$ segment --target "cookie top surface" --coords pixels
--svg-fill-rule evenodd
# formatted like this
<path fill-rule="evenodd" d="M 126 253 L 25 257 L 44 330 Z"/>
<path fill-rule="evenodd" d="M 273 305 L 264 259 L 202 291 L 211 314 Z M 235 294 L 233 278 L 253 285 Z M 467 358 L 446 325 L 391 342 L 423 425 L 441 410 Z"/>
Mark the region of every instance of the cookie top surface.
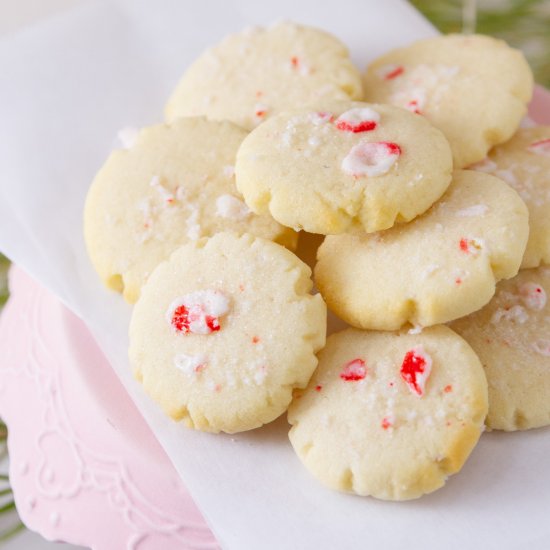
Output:
<path fill-rule="evenodd" d="M 318 29 L 285 22 L 266 28 L 251 28 L 241 33 L 230 35 L 218 45 L 206 51 L 189 67 L 174 91 L 165 109 L 167 119 L 172 120 L 180 116 L 203 115 L 219 120 L 229 120 L 249 130 L 277 112 L 332 100 L 362 99 L 362 88 L 360 72 L 352 64 L 346 47 L 332 35 Z"/>
<path fill-rule="evenodd" d="M 511 140 L 495 148 L 489 153 L 488 158 L 470 168 L 492 174 L 504 180 L 517 191 L 528 207 L 530 231 L 529 239 L 521 268 L 529 268 L 536 267 L 542 264 L 550 264 L 550 125 L 519 129 Z"/>
<path fill-rule="evenodd" d="M 335 234 L 347 231 L 370 232 L 390 227 L 397 221 L 408 221 L 429 208 L 445 191 L 451 181 L 452 161 L 450 149 L 445 137 L 424 119 L 392 106 L 346 102 L 333 104 L 322 111 L 306 109 L 280 114 L 265 122 L 245 138 L 238 152 L 236 166 L 237 186 L 251 209 L 258 213 L 270 212 L 273 217 L 284 225 L 314 233 Z"/>
<path fill-rule="evenodd" d="M 487 376 L 489 388 L 489 412 L 486 424 L 493 429 L 513 430 L 533 428 L 550 424 L 550 320 L 550 305 L 547 298 L 550 293 L 550 267 L 523 270 L 513 279 L 499 283 L 495 297 L 480 311 L 452 323 L 451 327 L 466 339 L 479 356 Z"/>
<path fill-rule="evenodd" d="M 364 78 L 365 96 L 368 101 L 393 104 L 423 115 L 446 135 L 452 148 L 455 168 L 465 167 L 484 158 L 491 147 L 509 139 L 518 128 L 532 94 L 533 86 L 532 73 L 522 53 L 509 47 L 505 42 L 485 36 L 473 35 L 448 35 L 419 41 L 407 47 L 394 50 L 380 57 L 369 66 Z"/>
<path fill-rule="evenodd" d="M 109 287 L 123 291 L 126 299 L 132 303 L 138 298 L 140 289 L 150 272 L 179 246 L 187 242 L 222 231 L 248 232 L 292 246 L 297 238 L 290 230 L 281 226 L 269 216 L 256 216 L 248 209 L 236 189 L 234 181 L 234 166 L 236 152 L 247 132 L 229 122 L 214 122 L 201 118 L 179 119 L 172 124 L 149 127 L 140 132 L 134 144 L 128 149 L 114 151 L 95 178 L 89 191 L 84 212 L 84 233 L 89 254 L 96 270 Z"/>
<path fill-rule="evenodd" d="M 480 436 L 487 411 L 487 384 L 480 362 L 468 344 L 447 327 L 440 326 L 426 329 L 420 334 L 370 332 L 348 329 L 329 337 L 326 346 L 319 354 L 319 366 L 306 389 L 298 392 L 289 410 L 290 440 L 299 457 L 311 473 L 327 486 L 335 489 L 392 500 L 412 499 L 435 490 L 445 483 L 447 476 L 460 470 Z"/>
<path fill-rule="evenodd" d="M 480 309 L 494 294 L 496 281 L 517 275 L 528 237 L 528 219 L 527 208 L 516 192 L 498 178 L 473 171 L 456 171 L 448 191 L 428 212 L 411 222 L 379 233 L 361 236 L 349 235 L 327 236 L 318 251 L 318 262 L 315 269 L 316 282 L 328 305 L 338 315 L 353 326 L 381 330 L 395 330 L 407 323 L 428 326 L 449 321 Z"/>
<path fill-rule="evenodd" d="M 258 427 L 273 420 L 285 411 L 290 401 L 293 389 L 305 386 L 317 364 L 315 353 L 325 344 L 326 326 L 326 307 L 320 295 L 311 296 L 311 270 L 292 253 L 275 243 L 246 234 L 240 237 L 229 233 L 219 233 L 213 237 L 183 246 L 152 273 L 133 312 L 130 328 L 130 361 L 145 390 L 173 419 L 185 421 L 188 426 L 204 431 L 233 433 Z"/>

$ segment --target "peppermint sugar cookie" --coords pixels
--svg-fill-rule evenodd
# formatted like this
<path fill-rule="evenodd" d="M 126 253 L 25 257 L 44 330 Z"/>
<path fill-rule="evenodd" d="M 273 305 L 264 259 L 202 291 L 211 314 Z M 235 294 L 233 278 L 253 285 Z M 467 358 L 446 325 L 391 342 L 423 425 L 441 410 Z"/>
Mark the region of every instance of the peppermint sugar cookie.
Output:
<path fill-rule="evenodd" d="M 492 149 L 487 158 L 471 167 L 476 170 L 490 173 L 504 180 L 517 191 L 526 204 L 529 210 L 529 217 L 530 233 L 526 251 L 522 263 L 522 268 L 529 268 L 536 267 L 542 264 L 550 264 L 550 125 L 520 129 L 510 141 Z"/>
<path fill-rule="evenodd" d="M 204 115 L 217 120 L 229 120 L 249 130 L 278 112 L 307 105 L 336 100 L 362 99 L 361 75 L 353 65 L 346 48 L 338 39 L 324 31 L 283 21 L 268 28 L 251 28 L 237 34 L 230 35 L 218 45 L 208 50 L 189 67 L 174 91 L 165 109 L 167 121 L 181 116 Z"/>
<path fill-rule="evenodd" d="M 305 109 L 280 114 L 267 121 L 247 136 L 238 151 L 236 166 L 237 186 L 249 207 L 258 214 L 270 213 L 281 224 L 313 233 L 336 234 L 348 231 L 371 232 L 391 227 L 396 222 L 409 221 L 429 208 L 445 191 L 451 181 L 452 163 L 450 148 L 444 136 L 424 119 L 396 107 L 355 102 L 337 103 L 320 111 Z"/>
<path fill-rule="evenodd" d="M 123 293 L 126 301 L 135 302 L 139 296 L 140 289 L 152 270 L 182 244 L 223 231 L 247 232 L 294 247 L 296 243 L 296 234 L 278 224 L 269 215 L 257 216 L 248 209 L 236 189 L 234 181 L 234 166 L 236 151 L 246 134 L 244 130 L 228 122 L 215 122 L 200 118 L 179 119 L 172 124 L 154 126 L 141 131 L 130 148 L 114 151 L 93 181 L 86 202 L 84 216 L 84 232 L 89 255 L 96 270 L 107 286 Z"/>
<path fill-rule="evenodd" d="M 328 306 L 345 321 L 357 327 L 381 330 L 396 330 L 407 323 L 422 327 L 446 322 L 476 311 L 488 302 L 494 294 L 496 281 L 513 277 L 518 272 L 528 237 L 528 209 L 515 191 L 496 177 L 472 171 L 456 171 L 448 191 L 428 212 L 411 222 L 376 234 L 327 236 L 318 251 L 318 262 L 315 268 L 316 283 Z"/>
<path fill-rule="evenodd" d="M 443 486 L 448 476 L 459 471 L 479 439 L 487 411 L 487 383 L 479 360 L 468 344 L 447 327 L 439 326 L 424 330 L 421 334 L 370 332 L 348 329 L 329 337 L 326 347 L 319 353 L 319 366 L 306 389 L 297 392 L 288 413 L 289 422 L 292 426 L 289 437 L 295 451 L 308 470 L 325 485 L 333 489 L 389 500 L 404 500 L 417 498 Z"/>
<path fill-rule="evenodd" d="M 256 428 L 279 417 L 290 404 L 293 388 L 304 388 L 318 363 L 315 354 L 325 343 L 326 327 L 326 307 L 320 295 L 311 296 L 311 270 L 293 254 L 280 245 L 246 234 L 240 237 L 229 233 L 220 233 L 211 238 L 188 244 L 179 249 L 150 276 L 134 309 L 130 326 L 130 361 L 146 392 L 175 420 L 183 420 L 189 427 L 204 431 L 232 433 Z"/>
<path fill-rule="evenodd" d="M 550 293 L 550 268 L 540 267 L 535 269 L 522 270 L 515 278 L 499 283 L 495 297 L 480 311 L 452 323 L 451 327 L 466 339 L 478 355 L 486 372 L 489 388 L 489 411 L 486 425 L 491 428 L 511 431 L 550 425 L 550 316 L 550 305 L 547 298 Z"/>
<path fill-rule="evenodd" d="M 393 50 L 377 59 L 369 66 L 364 78 L 365 96 L 367 101 L 393 104 L 424 116 L 445 134 L 452 148 L 455 168 L 461 168 L 483 159 L 491 147 L 510 139 L 518 127 L 533 93 L 533 75 L 522 53 L 509 47 L 505 42 L 481 35 L 448 35 L 419 41 L 407 47 Z"/>

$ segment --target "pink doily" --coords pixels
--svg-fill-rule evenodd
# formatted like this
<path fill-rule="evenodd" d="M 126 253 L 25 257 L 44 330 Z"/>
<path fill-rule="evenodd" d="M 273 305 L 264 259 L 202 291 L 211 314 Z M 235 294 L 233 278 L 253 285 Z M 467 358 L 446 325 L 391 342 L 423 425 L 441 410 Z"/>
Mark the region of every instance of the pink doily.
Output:
<path fill-rule="evenodd" d="M 19 513 L 24 523 L 50 540 L 60 540 L 101 550 L 215 549 L 219 546 L 168 459 L 82 322 L 63 307 L 58 300 L 19 269 L 13 268 L 10 279 L 11 297 L 0 318 L 0 414 L 9 426 L 10 476 Z"/>

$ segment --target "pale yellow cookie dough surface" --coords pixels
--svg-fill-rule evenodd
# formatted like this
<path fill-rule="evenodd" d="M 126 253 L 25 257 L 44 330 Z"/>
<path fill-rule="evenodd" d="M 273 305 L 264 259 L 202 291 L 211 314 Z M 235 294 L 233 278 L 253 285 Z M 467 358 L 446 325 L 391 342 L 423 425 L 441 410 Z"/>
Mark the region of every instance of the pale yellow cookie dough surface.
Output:
<path fill-rule="evenodd" d="M 291 429 L 289 435 L 293 447 L 308 470 L 325 485 L 334 489 L 390 500 L 403 500 L 416 498 L 442 487 L 449 475 L 459 471 L 480 437 L 487 410 L 487 383 L 479 360 L 467 343 L 445 326 L 427 328 L 420 334 L 372 332 L 348 329 L 329 337 L 326 346 L 319 354 L 319 366 L 306 389 L 297 392 L 288 413 Z M 408 351 L 422 354 L 431 361 L 431 370 L 421 395 L 412 390 L 401 375 L 401 368 Z M 357 359 L 364 361 L 364 378 L 351 381 L 347 375 L 349 362 Z"/>
<path fill-rule="evenodd" d="M 174 91 L 165 109 L 167 119 L 172 120 L 180 116 L 203 115 L 219 120 L 229 120 L 250 130 L 277 112 L 332 100 L 362 99 L 362 88 L 360 72 L 352 64 L 346 47 L 335 37 L 324 31 L 283 21 L 268 28 L 251 28 L 239 33 L 228 36 L 218 45 L 209 49 L 196 60 L 187 70 Z"/>
<path fill-rule="evenodd" d="M 179 119 L 171 124 L 149 127 L 140 132 L 135 143 L 129 148 L 114 151 L 93 181 L 86 202 L 84 216 L 84 233 L 89 255 L 97 272 L 108 287 L 122 292 L 128 302 L 135 302 L 139 296 L 140 289 L 152 270 L 182 244 L 222 231 L 248 232 L 293 247 L 296 242 L 296 234 L 276 222 L 269 215 L 257 216 L 249 211 L 235 187 L 234 176 L 235 154 L 247 132 L 230 123 L 208 121 L 203 118 Z"/>
<path fill-rule="evenodd" d="M 529 128 L 523 128 L 518 131 L 511 140 L 491 150 L 487 159 L 471 167 L 473 169 L 493 174 L 506 182 L 517 191 L 528 207 L 530 231 L 529 239 L 521 268 L 530 268 L 550 263 L 550 125 Z"/>
<path fill-rule="evenodd" d="M 550 307 L 547 297 L 550 292 L 550 267 L 541 267 L 534 269 L 522 270 L 515 278 L 499 283 L 495 297 L 480 311 L 452 323 L 451 327 L 466 339 L 478 355 L 486 372 L 489 388 L 489 411 L 486 424 L 491 428 L 510 431 L 540 427 L 550 424 Z"/>
<path fill-rule="evenodd" d="M 380 57 L 369 66 L 364 78 L 366 101 L 389 103 L 420 113 L 445 134 L 452 146 L 455 168 L 465 167 L 484 158 L 491 147 L 512 137 L 526 111 L 526 105 L 531 99 L 533 84 L 532 73 L 522 53 L 509 47 L 505 42 L 481 35 L 447 35 L 420 41 L 404 48 L 394 50 Z"/>
<path fill-rule="evenodd" d="M 386 231 L 362 236 L 349 235 L 327 236 L 318 251 L 318 262 L 315 269 L 316 284 L 331 309 L 344 320 L 356 327 L 383 330 L 395 330 L 406 324 L 428 326 L 449 321 L 478 310 L 490 300 L 495 291 L 495 284 L 499 280 L 513 277 L 518 271 L 528 238 L 528 219 L 527 208 L 516 192 L 498 178 L 473 171 L 456 171 L 448 191 L 427 213 L 408 224 L 400 225 Z"/>
<path fill-rule="evenodd" d="M 423 118 L 392 106 L 348 102 L 329 105 L 321 111 L 306 109 L 281 114 L 265 122 L 245 138 L 238 152 L 236 167 L 237 186 L 251 209 L 257 213 L 269 213 L 283 225 L 313 233 L 336 234 L 348 231 L 371 232 L 390 227 L 397 221 L 408 221 L 428 209 L 445 191 L 451 181 L 452 161 L 449 145 L 443 135 Z M 365 118 L 377 121 L 373 130 L 355 132 L 341 129 L 341 120 L 366 112 Z M 381 159 L 361 157 L 356 151 L 369 146 L 379 147 L 385 152 Z M 399 153 L 393 156 L 389 147 L 398 148 Z"/>
<path fill-rule="evenodd" d="M 232 433 L 252 429 L 275 419 L 286 410 L 291 400 L 293 388 L 304 388 L 318 363 L 315 354 L 325 343 L 326 327 L 326 307 L 320 295 L 311 296 L 311 270 L 292 253 L 279 245 L 247 234 L 241 237 L 228 233 L 220 233 L 211 238 L 188 244 L 178 250 L 155 270 L 144 287 L 133 313 L 130 328 L 130 360 L 137 378 L 141 381 L 146 392 L 175 420 L 182 420 L 190 427 L 203 431 Z M 226 302 L 226 312 L 218 318 L 219 330 L 206 334 L 199 332 L 178 332 L 170 321 L 174 304 L 197 292 L 221 295 Z"/>

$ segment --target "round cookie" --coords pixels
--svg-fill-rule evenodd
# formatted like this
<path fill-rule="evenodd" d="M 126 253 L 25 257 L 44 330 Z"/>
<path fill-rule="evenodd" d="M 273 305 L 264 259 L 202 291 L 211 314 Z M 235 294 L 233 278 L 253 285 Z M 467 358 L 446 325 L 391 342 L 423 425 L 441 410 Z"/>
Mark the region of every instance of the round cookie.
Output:
<path fill-rule="evenodd" d="M 229 122 L 212 122 L 200 117 L 176 120 L 173 124 L 155 126 L 142 130 L 130 148 L 114 151 L 95 178 L 89 191 L 84 212 L 84 233 L 89 255 L 97 272 L 108 287 L 123 292 L 126 301 L 135 302 L 139 296 L 140 289 L 151 271 L 177 248 L 187 242 L 228 230 L 240 233 L 248 232 L 293 247 L 296 243 L 296 234 L 276 222 L 269 216 L 256 216 L 249 211 L 236 189 L 234 181 L 234 165 L 236 152 L 247 132 Z"/>
<path fill-rule="evenodd" d="M 316 284 L 331 309 L 344 320 L 357 327 L 381 330 L 395 330 L 408 323 L 418 326 L 428 326 L 453 320 L 477 310 L 487 303 L 495 293 L 495 284 L 498 280 L 513 277 L 518 271 L 528 238 L 528 219 L 527 208 L 515 191 L 498 178 L 473 171 L 456 171 L 448 191 L 427 213 L 413 221 L 376 234 L 327 236 L 318 251 L 318 262 L 315 268 Z"/>
<path fill-rule="evenodd" d="M 247 136 L 238 151 L 236 166 L 237 186 L 249 207 L 256 213 L 269 213 L 283 225 L 313 233 L 336 234 L 348 231 L 371 232 L 391 227 L 397 221 L 408 221 L 428 209 L 445 191 L 451 181 L 452 163 L 450 148 L 444 136 L 424 119 L 396 107 L 355 102 L 336 103 L 322 111 L 307 109 L 279 114 L 264 123 Z"/>
<path fill-rule="evenodd" d="M 277 112 L 332 100 L 362 99 L 361 75 L 351 62 L 347 48 L 335 37 L 319 29 L 283 22 L 267 28 L 253 28 L 228 36 L 218 45 L 206 51 L 189 67 L 174 91 L 165 109 L 167 121 L 181 116 L 202 115 L 219 120 L 229 120 L 249 130 Z"/>
<path fill-rule="evenodd" d="M 230 233 L 219 233 L 213 237 L 183 246 L 151 274 L 134 309 L 131 321 L 129 356 L 136 376 L 142 383 L 146 392 L 175 420 L 183 420 L 190 427 L 203 431 L 231 433 L 253 429 L 273 420 L 286 410 L 291 400 L 293 388 L 304 388 L 318 363 L 315 354 L 325 343 L 326 327 L 326 307 L 320 295 L 311 296 L 311 270 L 291 252 L 272 242 L 246 234 L 240 237 Z"/>
<path fill-rule="evenodd" d="M 490 173 L 504 180 L 516 190 L 527 205 L 529 212 L 530 235 L 521 268 L 529 268 L 536 267 L 542 264 L 550 264 L 550 125 L 520 129 L 511 140 L 491 150 L 488 158 L 472 166 L 471 169 Z"/>
<path fill-rule="evenodd" d="M 369 66 L 364 78 L 365 96 L 367 101 L 393 104 L 423 115 L 445 134 L 452 148 L 455 168 L 465 167 L 484 158 L 491 147 L 509 139 L 518 128 L 532 94 L 533 86 L 532 73 L 522 53 L 509 47 L 505 42 L 481 35 L 456 35 L 452 34 L 420 41 L 404 48 L 394 50 L 380 57 Z"/>
<path fill-rule="evenodd" d="M 442 487 L 449 475 L 459 471 L 480 437 L 487 412 L 487 383 L 479 360 L 468 344 L 446 326 L 428 328 L 420 334 L 370 332 L 348 329 L 329 337 L 326 346 L 319 354 L 319 365 L 306 390 L 297 392 L 287 414 L 292 427 L 289 436 L 294 449 L 308 470 L 325 485 L 334 489 L 390 500 L 413 499 Z"/>
<path fill-rule="evenodd" d="M 452 323 L 451 327 L 466 339 L 479 356 L 486 372 L 489 388 L 489 411 L 486 425 L 491 428 L 510 431 L 540 427 L 550 424 L 550 320 L 550 305 L 547 301 L 547 296 L 550 292 L 550 267 L 541 267 L 534 269 L 522 270 L 515 278 L 499 283 L 495 296 L 483 309 Z"/>

